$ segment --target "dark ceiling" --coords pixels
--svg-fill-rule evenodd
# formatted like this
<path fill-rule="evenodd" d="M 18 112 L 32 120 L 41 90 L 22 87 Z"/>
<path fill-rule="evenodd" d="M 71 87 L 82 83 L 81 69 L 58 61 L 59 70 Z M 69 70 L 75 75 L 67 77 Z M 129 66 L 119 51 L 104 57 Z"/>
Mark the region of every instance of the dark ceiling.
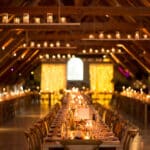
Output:
<path fill-rule="evenodd" d="M 101 62 L 104 57 L 109 57 L 113 63 L 129 71 L 133 79 L 134 78 L 147 78 L 150 73 L 150 0 L 135 0 L 137 1 L 129 0 L 86 0 L 0 0 L 0 82 L 3 84 L 13 84 L 21 79 L 26 77 L 29 73 L 44 61 L 52 62 L 57 61 L 64 61 L 68 56 L 73 55 L 93 61 L 99 59 Z M 26 24 L 22 22 L 23 14 L 28 13 L 30 17 L 30 23 Z M 53 13 L 53 23 L 47 23 L 47 13 Z M 8 23 L 3 23 L 2 18 L 5 13 L 8 13 Z M 67 23 L 60 23 L 59 19 L 62 17 L 66 17 Z M 34 20 L 36 17 L 40 18 L 41 23 L 35 23 Z M 20 23 L 14 23 L 14 18 L 20 18 Z M 60 42 L 60 47 L 55 43 Z M 33 41 L 36 46 L 31 46 Z M 44 42 L 48 44 L 48 46 L 44 46 Z M 56 56 L 60 55 L 60 57 Z"/>

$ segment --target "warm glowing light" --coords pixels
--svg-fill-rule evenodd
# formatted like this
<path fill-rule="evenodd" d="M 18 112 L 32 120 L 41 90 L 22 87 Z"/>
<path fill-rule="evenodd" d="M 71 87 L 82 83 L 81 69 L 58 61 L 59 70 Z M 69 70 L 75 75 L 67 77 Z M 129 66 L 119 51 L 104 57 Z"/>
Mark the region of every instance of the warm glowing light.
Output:
<path fill-rule="evenodd" d="M 51 13 L 47 13 L 47 23 L 53 23 L 53 14 Z"/>
<path fill-rule="evenodd" d="M 61 58 L 61 55 L 59 54 L 57 54 L 57 58 Z"/>
<path fill-rule="evenodd" d="M 129 34 L 127 36 L 128 39 L 131 39 L 132 36 Z"/>
<path fill-rule="evenodd" d="M 61 17 L 60 20 L 61 23 L 66 23 L 66 17 Z"/>
<path fill-rule="evenodd" d="M 49 59 L 49 54 L 47 54 L 45 55 L 46 59 Z"/>
<path fill-rule="evenodd" d="M 54 55 L 51 57 L 54 59 L 57 57 Z"/>
<path fill-rule="evenodd" d="M 105 51 L 104 47 L 103 49 L 102 47 L 101 52 L 104 53 Z"/>
<path fill-rule="evenodd" d="M 144 39 L 147 39 L 149 37 L 147 36 L 149 35 L 145 34 L 143 35 Z"/>
<path fill-rule="evenodd" d="M 2 50 L 5 50 L 5 48 L 6 47 L 2 46 Z"/>
<path fill-rule="evenodd" d="M 30 44 L 31 47 L 34 47 L 35 46 L 35 42 L 31 41 Z"/>
<path fill-rule="evenodd" d="M 81 59 L 79 58 L 72 58 L 68 61 L 67 66 L 67 80 L 83 80 L 83 63 Z"/>
<path fill-rule="evenodd" d="M 20 22 L 20 18 L 19 17 L 15 17 L 14 19 L 14 23 L 19 24 Z"/>
<path fill-rule="evenodd" d="M 114 53 L 115 52 L 115 48 L 113 48 L 110 50 Z"/>
<path fill-rule="evenodd" d="M 61 57 L 64 59 L 67 57 L 64 55 Z"/>
<path fill-rule="evenodd" d="M 38 42 L 37 47 L 40 48 L 41 46 L 40 42 L 39 44 Z"/>
<path fill-rule="evenodd" d="M 48 45 L 47 41 L 45 41 L 43 45 L 45 46 L 43 47 L 47 47 Z"/>
<path fill-rule="evenodd" d="M 109 39 L 113 38 L 112 37 L 111 34 L 108 34 L 107 37 Z"/>
<path fill-rule="evenodd" d="M 90 34 L 89 37 L 89 39 L 94 39 L 95 38 L 93 34 Z"/>
<path fill-rule="evenodd" d="M 34 75 L 34 71 L 31 71 L 31 74 Z"/>
<path fill-rule="evenodd" d="M 108 49 L 105 51 L 108 53 L 111 51 Z"/>
<path fill-rule="evenodd" d="M 28 45 L 25 43 L 24 42 L 23 47 L 26 47 Z"/>
<path fill-rule="evenodd" d="M 120 32 L 118 30 L 116 33 L 116 38 L 119 39 L 121 38 Z"/>
<path fill-rule="evenodd" d="M 42 59 L 44 57 L 41 55 L 39 55 L 39 58 Z"/>
<path fill-rule="evenodd" d="M 135 38 L 138 39 L 140 38 L 139 31 L 136 31 L 135 34 Z"/>
<path fill-rule="evenodd" d="M 23 16 L 23 23 L 29 23 L 29 13 L 24 13 Z"/>
<path fill-rule="evenodd" d="M 68 43 L 67 42 L 66 47 L 70 47 L 70 44 Z"/>
<path fill-rule="evenodd" d="M 35 23 L 40 23 L 40 18 L 39 17 L 35 17 L 34 19 Z"/>
<path fill-rule="evenodd" d="M 66 57 L 71 58 L 71 55 L 69 54 L 66 55 L 68 56 Z"/>
<path fill-rule="evenodd" d="M 99 52 L 98 49 L 95 49 L 95 53 L 98 53 Z"/>
<path fill-rule="evenodd" d="M 118 49 L 118 53 L 121 53 L 123 51 L 120 49 Z"/>
<path fill-rule="evenodd" d="M 8 13 L 5 13 L 2 17 L 2 23 L 8 23 Z"/>
<path fill-rule="evenodd" d="M 60 47 L 60 42 L 58 40 L 56 43 L 56 47 Z"/>
<path fill-rule="evenodd" d="M 82 53 L 84 53 L 85 55 L 86 51 L 85 48 L 83 51 L 82 49 Z"/>
<path fill-rule="evenodd" d="M 14 57 L 18 55 L 16 54 L 15 52 L 13 55 Z"/>
<path fill-rule="evenodd" d="M 101 39 L 104 38 L 104 33 L 102 31 L 99 35 L 100 40 Z"/>
<path fill-rule="evenodd" d="M 52 43 L 50 43 L 50 47 L 54 47 L 54 44 Z"/>
<path fill-rule="evenodd" d="M 93 49 L 91 47 L 89 50 L 90 53 L 93 53 Z"/>

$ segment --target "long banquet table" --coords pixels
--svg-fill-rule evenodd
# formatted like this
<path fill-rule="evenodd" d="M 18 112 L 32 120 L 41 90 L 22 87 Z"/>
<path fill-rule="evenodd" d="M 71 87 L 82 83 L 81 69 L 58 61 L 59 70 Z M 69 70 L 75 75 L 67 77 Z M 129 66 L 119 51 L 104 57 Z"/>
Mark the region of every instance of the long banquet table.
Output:
<path fill-rule="evenodd" d="M 121 146 L 120 141 L 108 127 L 105 123 L 103 123 L 97 112 L 84 96 L 79 93 L 69 93 L 67 96 L 67 104 L 63 105 L 62 105 L 50 127 L 50 130 L 48 134 L 44 139 L 43 145 L 42 146 L 42 150 L 48 150 L 56 148 L 67 147 L 67 148 L 72 150 L 76 149 L 80 149 L 87 148 L 85 149 L 106 148 L 111 148 L 111 150 L 115 150 Z"/>

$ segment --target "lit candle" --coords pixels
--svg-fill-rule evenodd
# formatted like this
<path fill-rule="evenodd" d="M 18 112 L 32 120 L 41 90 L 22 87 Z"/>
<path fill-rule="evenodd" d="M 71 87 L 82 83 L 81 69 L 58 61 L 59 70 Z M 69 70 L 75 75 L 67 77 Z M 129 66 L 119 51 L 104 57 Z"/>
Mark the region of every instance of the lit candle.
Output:
<path fill-rule="evenodd" d="M 24 13 L 23 16 L 23 23 L 29 23 L 29 13 Z"/>
<path fill-rule="evenodd" d="M 8 23 L 8 13 L 5 13 L 2 17 L 2 23 Z"/>
<path fill-rule="evenodd" d="M 65 17 L 61 17 L 60 20 L 61 23 L 65 23 L 66 22 L 66 18 Z"/>
<path fill-rule="evenodd" d="M 16 17 L 15 19 L 14 17 L 14 23 L 19 24 L 20 22 L 20 18 Z"/>
<path fill-rule="evenodd" d="M 35 18 L 35 23 L 40 23 L 40 18 L 38 17 Z"/>
<path fill-rule="evenodd" d="M 47 23 L 53 23 L 53 17 L 52 13 L 47 13 Z"/>

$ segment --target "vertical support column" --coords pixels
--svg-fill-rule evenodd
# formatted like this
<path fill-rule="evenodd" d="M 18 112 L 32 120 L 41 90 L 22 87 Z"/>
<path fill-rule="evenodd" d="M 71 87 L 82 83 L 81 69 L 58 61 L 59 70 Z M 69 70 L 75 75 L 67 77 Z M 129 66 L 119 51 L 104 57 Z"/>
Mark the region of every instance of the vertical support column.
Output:
<path fill-rule="evenodd" d="M 148 104 L 145 103 L 144 106 L 144 124 L 145 130 L 147 128 L 148 120 Z"/>

